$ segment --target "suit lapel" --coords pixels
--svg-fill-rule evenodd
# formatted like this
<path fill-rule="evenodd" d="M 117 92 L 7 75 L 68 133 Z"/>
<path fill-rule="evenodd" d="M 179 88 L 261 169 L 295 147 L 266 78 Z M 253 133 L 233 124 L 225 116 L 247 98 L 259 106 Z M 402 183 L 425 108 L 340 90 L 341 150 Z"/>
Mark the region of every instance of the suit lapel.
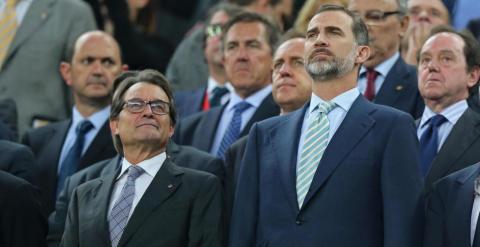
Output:
<path fill-rule="evenodd" d="M 436 180 L 448 174 L 450 170 L 462 156 L 465 152 L 480 136 L 480 116 L 468 107 L 467 109 L 462 115 L 452 129 L 446 140 L 435 159 L 433 161 L 430 170 L 427 175 L 427 184 L 432 184 Z"/>
<path fill-rule="evenodd" d="M 262 102 L 258 108 L 245 126 L 241 132 L 239 138 L 248 134 L 251 127 L 254 123 L 261 121 L 270 117 L 279 115 L 280 111 L 279 106 L 273 101 L 273 97 L 271 93 L 262 101 Z"/>
<path fill-rule="evenodd" d="M 102 126 L 95 137 L 83 156 L 82 156 L 80 164 L 76 171 L 81 170 L 90 165 L 97 162 L 98 157 L 104 156 L 103 154 L 106 149 L 112 149 L 112 153 L 114 148 L 112 139 L 110 132 L 109 123 L 107 120 Z"/>
<path fill-rule="evenodd" d="M 50 193 L 51 201 L 55 201 L 56 190 L 57 186 L 57 173 L 60 160 L 60 156 L 61 152 L 71 121 L 64 121 L 57 124 L 59 125 L 52 129 L 52 134 L 49 136 L 45 136 L 45 138 L 49 138 L 50 140 L 48 144 L 45 148 L 45 154 L 41 156 L 46 158 L 43 160 L 39 160 L 39 163 L 45 164 L 49 168 L 46 168 L 46 174 L 47 178 L 42 178 L 42 180 L 47 181 L 48 185 L 51 188 Z"/>
<path fill-rule="evenodd" d="M 109 233 L 108 219 L 107 215 L 110 202 L 111 194 L 116 181 L 117 176 L 120 171 L 120 166 L 117 164 L 121 158 L 120 156 L 119 159 L 115 158 L 110 161 L 106 166 L 109 167 L 116 167 L 115 172 L 109 173 L 99 179 L 101 179 L 100 184 L 96 191 L 92 192 L 92 205 L 97 206 L 97 215 L 94 217 L 99 220 L 97 220 L 95 226 L 97 228 L 95 232 L 96 232 L 105 244 L 106 247 L 111 245 Z"/>
<path fill-rule="evenodd" d="M 273 156 L 276 158 L 276 165 L 275 169 L 278 169 L 280 179 L 287 197 L 289 203 L 296 214 L 299 210 L 297 201 L 296 184 L 296 176 L 297 154 L 302 124 L 304 119 L 305 112 L 308 108 L 310 104 L 306 104 L 303 108 L 285 117 L 278 127 L 277 126 L 268 133 L 270 137 L 274 152 Z M 293 131 L 284 131 L 286 130 L 295 130 Z"/>
<path fill-rule="evenodd" d="M 196 142 L 191 145 L 207 152 L 209 152 L 213 143 L 215 136 L 216 130 L 219 124 L 220 119 L 225 108 L 227 104 L 220 107 L 216 107 L 206 112 L 198 126 L 195 134 L 198 135 L 198 138 L 192 138 Z"/>
<path fill-rule="evenodd" d="M 364 137 L 367 132 L 371 129 L 375 122 L 369 115 L 372 109 L 368 102 L 360 95 L 351 106 L 339 128 L 331 139 L 320 162 L 315 174 L 310 188 L 305 198 L 303 206 L 305 207 L 313 196 L 319 189 L 333 172 L 335 169 L 358 144 Z"/>
<path fill-rule="evenodd" d="M 392 105 L 409 86 L 408 81 L 404 77 L 408 76 L 405 66 L 404 62 L 399 58 L 391 69 L 388 73 L 380 89 L 375 98 L 374 103 L 381 104 Z"/>
<path fill-rule="evenodd" d="M 140 229 L 142 224 L 154 210 L 178 190 L 181 185 L 181 174 L 184 172 L 176 166 L 169 160 L 167 159 L 159 170 L 139 202 L 130 218 L 119 242 L 118 246 L 122 246 L 134 235 L 136 231 Z"/>
<path fill-rule="evenodd" d="M 38 1 L 34 1 L 32 2 L 21 23 L 10 46 L 5 59 L 5 63 L 7 63 L 9 59 L 19 48 L 23 42 L 24 42 L 33 35 L 36 31 L 40 29 L 40 26 L 44 24 L 49 17 L 51 9 L 51 6 L 55 4 L 56 0 L 42 0 Z"/>
<path fill-rule="evenodd" d="M 454 207 L 449 215 L 453 215 L 451 218 L 453 222 L 451 224 L 458 227 L 453 228 L 455 229 L 456 233 L 452 234 L 459 237 L 455 239 L 457 240 L 458 246 L 470 246 L 471 215 L 472 207 L 473 209 L 474 193 L 474 181 L 478 175 L 478 168 L 463 177 L 458 178 L 455 185 L 457 186 L 455 196 L 457 200 L 454 200 Z"/>

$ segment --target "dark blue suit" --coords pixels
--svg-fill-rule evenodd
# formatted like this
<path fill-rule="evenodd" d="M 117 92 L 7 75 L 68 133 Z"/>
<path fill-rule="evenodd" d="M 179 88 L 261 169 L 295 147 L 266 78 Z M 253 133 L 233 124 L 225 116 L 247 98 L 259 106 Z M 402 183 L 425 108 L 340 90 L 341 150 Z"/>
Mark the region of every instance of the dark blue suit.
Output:
<path fill-rule="evenodd" d="M 474 183 L 480 172 L 480 163 L 473 165 L 454 173 L 442 179 L 435 183 L 427 201 L 427 205 L 425 237 L 425 247 L 470 247 L 471 212 L 474 200 Z"/>
<path fill-rule="evenodd" d="M 301 209 L 298 208 L 296 188 L 296 174 L 297 154 L 302 124 L 307 106 L 288 115 L 265 120 L 253 126 L 248 138 L 248 143 L 239 176 L 230 231 L 230 247 L 274 246 L 279 247 L 295 246 L 308 247 L 353 247 L 410 247 L 421 246 L 424 207 L 421 198 L 422 184 L 419 171 L 418 144 L 413 120 L 410 116 L 394 109 L 374 104 L 359 96 L 354 102 L 326 149 Z"/>
<path fill-rule="evenodd" d="M 202 107 L 206 92 L 206 86 L 199 89 L 184 91 L 180 91 L 175 93 L 175 104 L 178 115 L 180 119 L 184 118 L 198 112 L 202 112 Z"/>
<path fill-rule="evenodd" d="M 421 117 L 424 107 L 424 102 L 418 90 L 417 79 L 417 72 L 415 67 L 406 64 L 400 57 L 395 63 L 388 73 L 383 84 L 382 85 L 373 102 L 377 104 L 387 105 L 408 113 L 415 119 Z"/>

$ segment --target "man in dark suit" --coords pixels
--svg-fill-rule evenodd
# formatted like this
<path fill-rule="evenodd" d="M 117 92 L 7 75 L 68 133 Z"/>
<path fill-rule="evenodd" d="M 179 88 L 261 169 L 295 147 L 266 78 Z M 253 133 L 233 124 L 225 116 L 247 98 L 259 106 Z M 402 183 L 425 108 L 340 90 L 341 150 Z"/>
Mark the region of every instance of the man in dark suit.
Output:
<path fill-rule="evenodd" d="M 480 182 L 479 178 L 480 172 L 480 163 L 478 163 L 446 176 L 435 183 L 427 200 L 427 206 L 425 226 L 425 232 L 424 247 L 450 247 L 469 246 L 476 247 L 480 246 L 480 228 L 478 218 L 480 210 Z"/>
<path fill-rule="evenodd" d="M 47 226 L 46 221 L 40 209 L 40 202 L 38 192 L 33 186 L 24 180 L 0 170 L 0 246 L 25 247 L 39 247 L 46 246 L 45 241 L 45 237 L 47 233 Z"/>
<path fill-rule="evenodd" d="M 74 190 L 69 208 L 61 246 L 182 246 L 222 246 L 223 231 L 222 192 L 220 180 L 211 174 L 175 165 L 165 153 L 167 142 L 173 133 L 176 120 L 175 107 L 171 104 L 173 97 L 168 82 L 160 73 L 150 70 L 145 70 L 124 79 L 115 92 L 110 115 L 110 126 L 114 135 L 114 143 L 117 150 L 123 157 L 119 169 L 115 172 L 83 184 Z"/>
<path fill-rule="evenodd" d="M 205 33 L 204 38 L 201 42 L 203 45 L 203 50 L 205 57 L 205 61 L 208 67 L 208 78 L 201 87 L 198 87 L 193 90 L 184 90 L 175 92 L 175 102 L 177 111 L 180 118 L 183 118 L 198 112 L 205 111 L 216 106 L 222 105 L 226 103 L 233 88 L 227 80 L 223 63 L 223 53 L 221 49 L 221 42 L 222 28 L 229 19 L 243 10 L 239 7 L 228 3 L 220 3 L 210 9 L 206 20 L 206 27 L 202 29 Z"/>
<path fill-rule="evenodd" d="M 265 120 L 252 127 L 240 171 L 231 224 L 229 241 L 230 247 L 245 246 L 353 246 L 360 247 L 421 246 L 423 202 L 421 198 L 422 185 L 418 165 L 418 147 L 413 120 L 409 115 L 395 109 L 370 103 L 359 92 L 356 86 L 359 67 L 369 56 L 367 27 L 357 16 L 342 7 L 331 5 L 324 5 L 311 20 L 308 26 L 305 44 L 306 69 L 313 79 L 311 101 L 305 107 L 287 115 Z"/>
<path fill-rule="evenodd" d="M 13 175 L 21 178 L 33 184 L 37 182 L 33 180 L 35 172 L 37 167 L 34 156 L 31 150 L 27 147 L 23 145 L 13 142 L 4 140 L 0 140 L 0 170 L 7 172 Z"/>
<path fill-rule="evenodd" d="M 190 145 L 219 157 L 223 158 L 225 150 L 238 138 L 247 134 L 253 123 L 279 114 L 279 109 L 271 97 L 271 68 L 273 47 L 278 39 L 278 35 L 275 26 L 265 18 L 257 14 L 246 12 L 238 15 L 228 21 L 224 29 L 224 34 L 222 42 L 225 69 L 227 76 L 235 91 L 231 95 L 229 102 L 223 106 L 214 108 L 207 112 L 197 114 L 183 119 L 178 126 L 175 138 L 176 142 L 183 145 Z"/>
<path fill-rule="evenodd" d="M 120 164 L 121 158 L 118 156 L 111 159 L 99 162 L 73 175 L 66 180 L 64 189 L 61 192 L 57 201 L 55 211 L 49 216 L 49 232 L 47 238 L 47 244 L 51 247 L 55 247 L 59 245 L 65 226 L 66 216 L 70 198 L 75 188 L 84 183 L 102 176 L 106 176 L 110 174 L 114 174 Z M 167 144 L 167 154 L 172 162 L 176 163 L 188 168 L 199 170 L 211 173 L 215 175 L 223 181 L 224 175 L 224 171 L 223 162 L 219 159 L 215 158 L 209 154 L 191 147 L 178 145 L 171 141 Z"/>
<path fill-rule="evenodd" d="M 417 88 L 417 77 L 416 70 L 413 66 L 407 65 L 400 56 L 399 51 L 401 40 L 407 29 L 409 20 L 407 16 L 407 0 L 351 0 L 349 4 L 349 9 L 354 12 L 359 14 L 367 25 L 369 33 L 371 50 L 371 54 L 369 58 L 363 65 L 360 71 L 360 75 L 358 79 L 358 85 L 361 92 L 368 99 L 374 103 L 390 106 L 409 113 L 416 119 L 421 116 L 424 105 Z"/>
<path fill-rule="evenodd" d="M 425 179 L 425 187 L 427 194 L 435 181 L 453 172 L 464 168 L 480 161 L 480 114 L 469 107 L 467 103 L 469 92 L 477 83 L 480 77 L 480 46 L 473 36 L 467 33 L 456 32 L 451 28 L 444 26 L 433 29 L 433 33 L 421 48 L 419 60 L 419 66 L 418 87 L 426 106 L 418 127 L 417 133 L 421 146 L 420 150 L 422 159 L 421 169 Z"/>
<path fill-rule="evenodd" d="M 108 116 L 110 109 L 111 93 L 114 78 L 124 69 L 126 69 L 126 65 L 122 65 L 120 52 L 117 42 L 108 34 L 98 31 L 94 31 L 83 34 L 77 41 L 71 61 L 62 63 L 60 70 L 68 86 L 72 88 L 75 103 L 71 119 L 27 132 L 22 141 L 26 145 L 31 147 L 37 159 L 38 167 L 37 179 L 44 198 L 47 214 L 53 211 L 56 197 L 61 190 L 65 178 L 73 173 L 101 160 L 113 157 L 116 153 L 114 149 L 108 124 Z"/>

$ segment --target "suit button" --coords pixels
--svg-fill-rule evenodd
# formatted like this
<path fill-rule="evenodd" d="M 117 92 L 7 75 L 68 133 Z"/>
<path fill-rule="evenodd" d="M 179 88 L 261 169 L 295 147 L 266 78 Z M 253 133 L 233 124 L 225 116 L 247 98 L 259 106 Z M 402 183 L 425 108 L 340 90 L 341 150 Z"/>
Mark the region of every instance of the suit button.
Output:
<path fill-rule="evenodd" d="M 294 222 L 298 225 L 302 225 L 303 223 L 303 218 L 301 217 L 297 217 L 296 221 Z"/>

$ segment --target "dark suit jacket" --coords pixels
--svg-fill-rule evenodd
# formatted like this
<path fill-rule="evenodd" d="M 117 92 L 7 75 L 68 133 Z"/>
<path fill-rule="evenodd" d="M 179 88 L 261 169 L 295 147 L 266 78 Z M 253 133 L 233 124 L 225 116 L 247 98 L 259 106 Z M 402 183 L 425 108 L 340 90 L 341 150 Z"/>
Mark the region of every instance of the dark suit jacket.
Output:
<path fill-rule="evenodd" d="M 0 246 L 11 247 L 39 247 L 46 246 L 45 241 L 45 236 L 47 232 L 47 226 L 46 221 L 41 212 L 39 196 L 38 191 L 30 184 L 24 180 L 16 177 L 3 171 L 0 171 Z"/>
<path fill-rule="evenodd" d="M 239 171 L 246 146 L 248 140 L 248 136 L 244 136 L 235 142 L 226 150 L 225 155 L 225 181 L 224 185 L 225 189 L 226 207 L 226 212 L 227 222 L 229 222 L 233 205 L 234 194 L 238 178 Z"/>
<path fill-rule="evenodd" d="M 480 168 L 480 163 L 478 163 L 456 172 L 440 180 L 434 184 L 431 192 L 427 200 L 427 207 L 425 227 L 425 247 L 470 247 L 471 214 L 474 200 L 474 187 L 475 179 L 479 176 Z"/>
<path fill-rule="evenodd" d="M 121 161 L 121 156 L 117 156 L 114 158 L 99 162 L 77 173 L 66 179 L 64 188 L 60 194 L 56 204 L 55 211 L 49 216 L 49 233 L 47 237 L 47 242 L 50 247 L 55 247 L 59 245 L 64 229 L 69 201 L 75 188 L 80 185 L 91 180 L 114 173 Z M 211 173 L 215 175 L 222 181 L 224 177 L 224 169 L 223 162 L 219 159 L 214 157 L 209 154 L 190 147 L 177 145 L 173 142 L 169 142 L 167 149 L 168 157 L 175 163 L 181 164 L 185 167 Z"/>
<path fill-rule="evenodd" d="M 208 111 L 193 115 L 182 120 L 177 124 L 174 139 L 176 143 L 183 145 L 189 145 L 204 151 L 209 152 L 213 144 L 218 125 L 226 105 L 215 107 Z M 252 125 L 256 122 L 278 115 L 280 111 L 279 106 L 274 102 L 271 94 L 269 94 L 262 102 L 257 110 L 245 126 L 239 137 L 247 135 Z"/>
<path fill-rule="evenodd" d="M 459 119 L 453 128 L 433 161 L 430 169 L 425 179 L 425 187 L 427 194 L 434 182 L 447 175 L 471 165 L 480 162 L 480 114 L 468 108 Z"/>
<path fill-rule="evenodd" d="M 307 106 L 290 114 L 266 120 L 254 125 L 250 133 L 238 180 L 229 238 L 230 247 L 272 246 L 279 247 L 295 246 L 310 247 L 316 246 L 361 247 L 410 247 L 421 246 L 423 219 L 422 183 L 419 168 L 418 142 L 413 121 L 409 115 L 391 108 L 370 103 L 360 95 L 354 102 L 335 134 L 330 141 L 321 160 L 301 209 L 297 206 L 296 177 L 297 154 L 302 124 Z"/>
<path fill-rule="evenodd" d="M 37 167 L 34 156 L 31 150 L 27 147 L 23 145 L 16 143 L 4 140 L 0 140 L 0 170 L 4 171 L 13 175 L 21 178 L 33 184 L 35 184 L 34 178 L 35 170 Z"/>
<path fill-rule="evenodd" d="M 47 214 L 51 213 L 54 209 L 55 203 L 57 183 L 57 168 L 59 163 L 60 155 L 71 121 L 67 120 L 49 125 L 41 128 L 31 130 L 26 133 L 22 139 L 22 143 L 30 147 L 35 155 L 38 166 L 38 171 L 35 177 L 43 195 Z M 116 151 L 113 144 L 108 121 L 101 128 L 83 156 L 80 162 L 79 170 L 89 166 L 99 161 L 116 156 Z"/>
<path fill-rule="evenodd" d="M 177 113 L 180 119 L 182 119 L 189 116 L 202 111 L 203 102 L 205 97 L 206 87 L 204 87 L 194 90 L 190 90 L 180 91 L 175 93 L 175 104 Z"/>
<path fill-rule="evenodd" d="M 405 63 L 402 58 L 399 58 L 386 76 L 385 80 L 375 98 L 373 102 L 378 104 L 387 105 L 408 113 L 415 119 L 421 117 L 424 107 L 424 102 L 418 91 L 417 78 L 417 71 L 414 67 Z"/>
<path fill-rule="evenodd" d="M 221 183 L 215 176 L 207 173 L 177 166 L 167 158 L 136 207 L 125 228 L 118 246 L 138 246 L 173 247 L 192 246 L 218 247 L 222 246 L 223 230 L 223 216 L 222 209 L 223 203 Z M 110 242 L 107 217 L 111 194 L 119 168 L 116 172 L 90 181 L 77 187 L 73 193 L 67 216 L 65 231 L 60 246 L 111 246 Z"/>

